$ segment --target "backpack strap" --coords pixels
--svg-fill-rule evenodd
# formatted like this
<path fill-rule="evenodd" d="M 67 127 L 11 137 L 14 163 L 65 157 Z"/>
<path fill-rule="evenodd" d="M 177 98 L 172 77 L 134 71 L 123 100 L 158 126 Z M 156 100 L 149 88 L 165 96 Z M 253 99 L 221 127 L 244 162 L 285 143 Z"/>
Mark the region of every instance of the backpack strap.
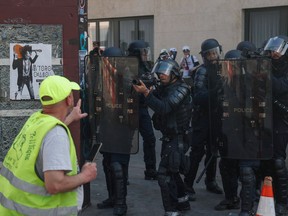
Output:
<path fill-rule="evenodd" d="M 193 55 L 190 55 L 193 65 L 194 68 L 195 64 L 194 60 Z"/>

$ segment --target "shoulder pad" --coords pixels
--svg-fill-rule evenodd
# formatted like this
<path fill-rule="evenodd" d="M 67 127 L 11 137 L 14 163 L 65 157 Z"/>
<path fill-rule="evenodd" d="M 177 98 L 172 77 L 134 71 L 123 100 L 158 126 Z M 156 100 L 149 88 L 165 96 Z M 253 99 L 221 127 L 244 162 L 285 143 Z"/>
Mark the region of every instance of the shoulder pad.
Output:
<path fill-rule="evenodd" d="M 173 109 L 177 107 L 184 99 L 186 97 L 190 95 L 190 89 L 188 85 L 184 83 L 180 84 L 182 85 L 179 85 L 177 89 L 176 88 L 174 92 L 169 98 L 169 103 L 172 107 Z"/>

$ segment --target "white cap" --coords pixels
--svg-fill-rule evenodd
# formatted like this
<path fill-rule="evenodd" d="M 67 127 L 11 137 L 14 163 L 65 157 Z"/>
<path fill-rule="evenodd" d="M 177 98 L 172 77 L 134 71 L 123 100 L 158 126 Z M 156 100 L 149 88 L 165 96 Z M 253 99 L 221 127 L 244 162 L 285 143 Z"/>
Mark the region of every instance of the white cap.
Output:
<path fill-rule="evenodd" d="M 170 48 L 169 51 L 174 52 L 178 51 L 177 50 L 176 48 Z"/>
<path fill-rule="evenodd" d="M 183 46 L 182 51 L 185 50 L 189 50 L 190 52 L 190 47 L 188 46 Z"/>

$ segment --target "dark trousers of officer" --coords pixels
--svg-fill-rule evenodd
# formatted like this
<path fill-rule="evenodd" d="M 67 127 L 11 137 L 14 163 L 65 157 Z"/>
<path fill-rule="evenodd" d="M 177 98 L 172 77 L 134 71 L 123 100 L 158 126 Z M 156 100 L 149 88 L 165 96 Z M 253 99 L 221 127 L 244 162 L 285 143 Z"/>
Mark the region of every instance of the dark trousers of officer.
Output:
<path fill-rule="evenodd" d="M 158 183 L 160 187 L 161 191 L 162 200 L 165 211 L 171 211 L 173 212 L 177 210 L 178 199 L 185 197 L 185 190 L 184 183 L 181 177 L 179 172 L 181 160 L 179 156 L 178 139 L 174 138 L 166 142 L 165 139 L 162 144 L 161 155 L 161 160 L 159 164 L 158 173 Z"/>
<path fill-rule="evenodd" d="M 238 197 L 238 187 L 239 171 L 239 167 L 238 160 L 234 159 L 221 158 L 219 162 L 219 168 L 221 176 L 222 182 L 223 187 L 225 195 L 225 199 L 230 200 L 232 200 Z"/>
<path fill-rule="evenodd" d="M 273 185 L 275 193 L 274 195 L 276 203 L 275 209 L 276 211 L 276 215 L 278 212 L 281 216 L 280 212 L 284 214 L 285 211 L 287 215 L 286 205 L 287 206 L 288 201 L 287 196 L 288 198 L 288 177 L 286 165 L 285 161 L 286 159 L 286 151 L 288 140 L 288 134 L 286 133 L 277 133 L 277 130 L 273 135 L 273 141 L 274 147 L 273 160 L 269 163 L 274 165 L 273 174 L 272 172 L 273 181 Z"/>
<path fill-rule="evenodd" d="M 156 140 L 153 129 L 150 114 L 149 116 L 148 108 L 140 105 L 139 110 L 139 131 L 143 139 L 144 163 L 145 162 L 146 169 L 152 169 L 156 170 L 156 159 L 155 144 Z"/>
<path fill-rule="evenodd" d="M 111 201 L 112 205 L 114 206 L 114 210 L 118 208 L 120 209 L 122 208 L 127 209 L 126 201 L 127 189 L 127 185 L 128 167 L 130 158 L 130 154 L 107 153 L 103 153 L 103 167 L 105 175 L 106 183 L 108 194 L 108 200 Z"/>
<path fill-rule="evenodd" d="M 208 162 L 210 158 L 211 160 L 206 171 L 206 182 L 205 180 L 206 185 L 210 183 L 211 182 L 215 181 L 216 171 L 217 161 L 217 157 L 212 157 L 212 151 L 210 143 L 208 142 L 209 136 L 209 129 L 207 128 L 203 128 L 200 130 L 193 130 L 192 141 L 190 155 L 190 170 L 188 174 L 186 175 L 184 180 L 186 185 L 189 187 L 193 187 L 194 182 L 196 177 L 199 166 L 200 163 L 205 153 L 206 153 L 205 162 L 205 167 Z M 205 127 L 209 127 L 208 125 Z"/>

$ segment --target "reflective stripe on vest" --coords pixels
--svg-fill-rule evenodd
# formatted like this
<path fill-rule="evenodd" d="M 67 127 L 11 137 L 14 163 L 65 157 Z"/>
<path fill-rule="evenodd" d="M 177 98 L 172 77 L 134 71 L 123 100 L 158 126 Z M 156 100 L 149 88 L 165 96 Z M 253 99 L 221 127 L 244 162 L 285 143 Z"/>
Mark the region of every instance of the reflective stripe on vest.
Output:
<path fill-rule="evenodd" d="M 1 216 L 9 215 L 10 216 L 18 215 L 37 216 L 67 216 L 76 216 L 77 214 L 77 207 L 60 207 L 52 209 L 40 209 L 30 208 L 26 206 L 16 203 L 10 200 L 6 199 L 7 198 L 1 194 L 3 193 L 0 193 L 0 210 Z M 17 210 L 18 212 L 20 208 L 21 210 L 21 215 L 19 212 L 17 215 Z M 15 214 L 10 211 L 12 210 L 16 211 Z M 2 209 L 1 206 L 6 207 Z"/>
<path fill-rule="evenodd" d="M 69 130 L 65 124 L 54 117 L 37 112 L 29 118 L 15 139 L 4 160 L 3 165 L 0 171 L 0 215 L 33 215 L 37 216 L 42 215 L 51 215 L 55 216 L 62 215 L 77 215 L 77 194 L 76 190 L 51 195 L 46 191 L 44 182 L 39 178 L 35 172 L 35 165 L 41 146 L 42 141 L 45 136 L 51 129 L 57 125 L 61 125 L 66 129 L 70 143 L 70 154 L 72 169 L 73 170 L 66 175 L 73 175 L 77 174 L 77 161 L 76 150 Z"/>

